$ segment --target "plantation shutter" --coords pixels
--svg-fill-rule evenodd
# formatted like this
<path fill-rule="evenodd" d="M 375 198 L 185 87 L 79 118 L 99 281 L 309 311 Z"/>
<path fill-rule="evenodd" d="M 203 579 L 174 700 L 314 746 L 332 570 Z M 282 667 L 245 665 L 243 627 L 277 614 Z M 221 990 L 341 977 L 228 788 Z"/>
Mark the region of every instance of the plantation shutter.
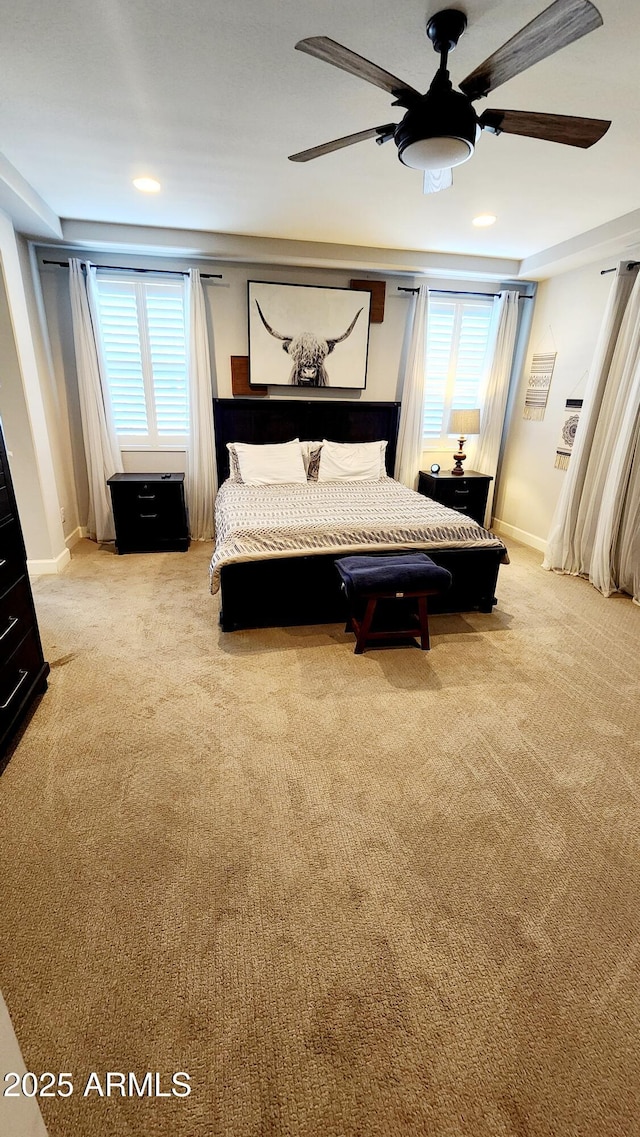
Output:
<path fill-rule="evenodd" d="M 104 280 L 98 276 L 97 286 L 100 326 L 107 381 L 111 398 L 114 419 L 117 435 L 148 436 L 148 425 L 139 331 L 136 293 L 134 284 Z"/>
<path fill-rule="evenodd" d="M 189 430 L 188 380 L 183 283 L 130 281 L 99 275 L 97 281 L 99 320 L 106 374 L 117 434 L 122 442 L 152 447 L 187 438 Z"/>
<path fill-rule="evenodd" d="M 450 409 L 472 409 L 480 405 L 481 389 L 486 367 L 486 357 L 492 314 L 492 300 L 440 300 L 430 299 L 427 336 L 427 367 L 423 423 L 423 438 L 428 439 L 441 439 L 446 436 Z"/>
<path fill-rule="evenodd" d="M 146 294 L 148 329 L 154 386 L 157 429 L 159 437 L 189 434 L 187 365 L 184 303 L 182 286 L 146 285 Z"/>
<path fill-rule="evenodd" d="M 451 303 L 441 303 L 430 299 L 427 338 L 427 366 L 423 426 L 423 436 L 439 438 L 445 432 L 443 428 L 443 417 L 446 398 L 455 322 L 455 305 Z"/>

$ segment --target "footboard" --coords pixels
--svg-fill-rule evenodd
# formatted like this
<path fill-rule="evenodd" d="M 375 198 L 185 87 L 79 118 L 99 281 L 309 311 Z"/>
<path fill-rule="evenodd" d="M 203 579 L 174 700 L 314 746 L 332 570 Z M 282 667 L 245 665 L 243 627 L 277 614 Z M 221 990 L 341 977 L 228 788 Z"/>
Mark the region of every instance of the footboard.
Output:
<path fill-rule="evenodd" d="M 223 566 L 221 570 L 221 604 L 220 623 L 224 632 L 246 628 L 344 622 L 347 611 L 335 563 L 337 554 L 308 556 L 244 562 Z M 496 601 L 495 590 L 503 550 L 491 548 L 426 550 L 435 562 L 452 572 L 453 582 L 450 591 L 441 597 L 435 597 L 429 607 L 432 612 L 455 612 L 475 610 L 490 613 Z"/>

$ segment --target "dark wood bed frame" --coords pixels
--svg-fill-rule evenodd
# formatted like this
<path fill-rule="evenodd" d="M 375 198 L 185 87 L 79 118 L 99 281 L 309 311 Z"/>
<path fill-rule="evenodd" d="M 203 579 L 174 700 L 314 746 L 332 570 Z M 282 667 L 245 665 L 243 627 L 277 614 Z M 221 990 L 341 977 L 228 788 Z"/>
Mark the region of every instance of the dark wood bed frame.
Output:
<path fill-rule="evenodd" d="M 386 472 L 394 474 L 400 403 L 346 400 L 238 398 L 213 400 L 218 480 L 220 485 L 229 476 L 228 442 L 266 443 L 328 438 L 340 442 L 387 440 Z M 221 625 L 224 632 L 243 628 L 343 622 L 346 617 L 346 606 L 334 562 L 340 554 L 323 554 L 229 564 L 221 567 Z M 434 562 L 452 571 L 453 585 L 445 597 L 433 598 L 429 609 L 434 612 L 477 610 L 489 613 L 496 602 L 495 591 L 502 549 L 454 549 L 428 550 Z"/>

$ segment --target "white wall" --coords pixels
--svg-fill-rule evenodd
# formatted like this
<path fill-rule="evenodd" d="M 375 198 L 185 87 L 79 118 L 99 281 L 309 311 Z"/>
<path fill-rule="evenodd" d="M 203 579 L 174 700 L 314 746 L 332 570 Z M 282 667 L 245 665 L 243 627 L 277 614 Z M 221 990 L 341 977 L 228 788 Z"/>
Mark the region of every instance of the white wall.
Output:
<path fill-rule="evenodd" d="M 586 375 L 591 363 L 613 275 L 600 275 L 601 264 L 597 263 L 541 282 L 538 289 L 528 349 L 519 383 L 512 393 L 505 448 L 501 465 L 494 511 L 494 524 L 504 532 L 543 550 L 565 473 L 554 465 L 566 398 L 582 398 L 585 389 Z M 531 358 L 535 352 L 557 351 L 557 356 L 544 419 L 540 421 L 523 419 L 523 411 Z"/>
<path fill-rule="evenodd" d="M 3 314 L 5 343 L 4 362 L 7 368 L 0 389 L 0 407 L 8 449 L 13 452 L 11 460 L 13 479 L 30 566 L 35 572 L 56 572 L 68 562 L 69 554 L 64 541 L 47 412 L 43 395 L 42 359 L 37 350 L 38 332 L 30 274 L 24 240 L 16 237 L 10 217 L 0 212 L 0 257 L 3 281 Z"/>
<path fill-rule="evenodd" d="M 12 325 L 4 274 L 0 272 L 0 413 L 22 525 L 25 540 L 33 557 L 45 556 L 47 551 L 45 516 L 40 491 L 33 442 Z"/>

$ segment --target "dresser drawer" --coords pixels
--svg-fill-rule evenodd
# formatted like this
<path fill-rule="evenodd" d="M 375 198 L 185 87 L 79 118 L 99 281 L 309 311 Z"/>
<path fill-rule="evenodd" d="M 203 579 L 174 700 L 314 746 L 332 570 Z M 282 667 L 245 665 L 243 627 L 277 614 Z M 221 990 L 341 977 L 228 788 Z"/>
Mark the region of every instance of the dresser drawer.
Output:
<path fill-rule="evenodd" d="M 179 524 L 183 521 L 183 495 L 182 486 L 178 484 L 168 484 L 164 485 L 151 483 L 147 485 L 139 485 L 126 484 L 112 487 L 113 503 L 121 522 L 134 522 L 138 520 L 157 520 L 164 524 L 170 523 Z"/>
<path fill-rule="evenodd" d="M 456 510 L 466 512 L 478 505 L 483 503 L 486 499 L 486 492 L 484 487 L 478 485 L 467 488 L 455 486 L 452 490 L 448 498 L 447 503 L 452 508 Z"/>
<path fill-rule="evenodd" d="M 27 570 L 25 548 L 14 496 L 2 429 L 0 423 L 0 770 L 4 765 L 4 755 L 11 737 L 23 721 L 34 698 L 46 689 L 46 679 L 49 668 L 43 657 Z"/>
<path fill-rule="evenodd" d="M 10 500 L 8 486 L 0 484 L 0 525 L 4 519 L 10 517 L 12 513 L 12 504 Z"/>
<path fill-rule="evenodd" d="M 154 483 L 143 483 L 119 487 L 119 493 L 133 508 L 142 510 L 155 509 L 167 504 L 171 497 L 171 490 L 180 489 L 168 483 L 165 487 L 160 482 Z"/>
<path fill-rule="evenodd" d="M 17 646 L 34 624 L 30 587 L 26 576 L 20 579 L 0 600 L 0 668 L 4 664 Z"/>
<path fill-rule="evenodd" d="M 0 526 L 0 598 L 21 577 L 25 575 L 25 554 L 20 531 L 15 521 L 12 520 Z"/>
<path fill-rule="evenodd" d="M 44 678 L 48 669 L 44 663 L 37 633 L 33 630 L 26 635 L 0 671 L 0 736 L 8 728 L 26 701 L 32 694 L 36 683 Z"/>
<path fill-rule="evenodd" d="M 182 524 L 183 494 L 182 486 L 177 484 L 169 484 L 157 486 L 141 487 L 135 496 L 132 506 L 136 516 L 143 520 L 157 520 L 162 524 L 178 527 Z"/>

